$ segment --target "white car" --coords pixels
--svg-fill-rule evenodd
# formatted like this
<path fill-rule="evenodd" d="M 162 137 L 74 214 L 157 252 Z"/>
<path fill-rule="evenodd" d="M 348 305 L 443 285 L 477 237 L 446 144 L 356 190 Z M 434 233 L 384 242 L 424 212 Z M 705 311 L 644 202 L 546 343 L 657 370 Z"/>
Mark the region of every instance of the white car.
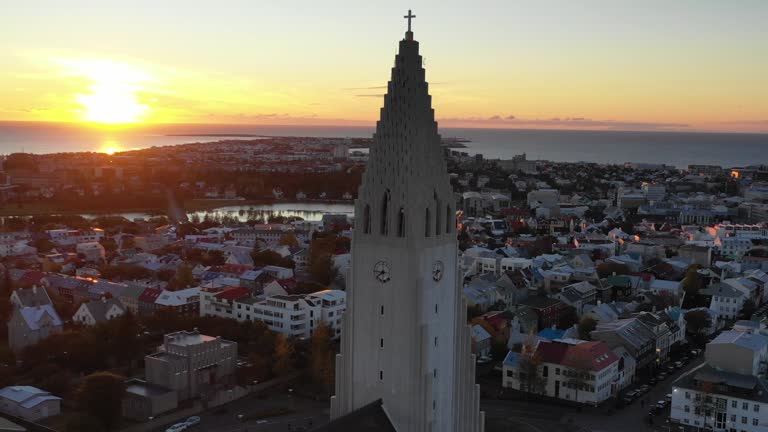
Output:
<path fill-rule="evenodd" d="M 185 431 L 188 427 L 189 426 L 185 423 L 180 423 L 172 425 L 168 428 L 167 428 L 165 432 L 181 432 Z"/>
<path fill-rule="evenodd" d="M 198 416 L 190 416 L 185 422 L 185 424 L 189 427 L 195 426 L 201 422 L 201 418 Z"/>

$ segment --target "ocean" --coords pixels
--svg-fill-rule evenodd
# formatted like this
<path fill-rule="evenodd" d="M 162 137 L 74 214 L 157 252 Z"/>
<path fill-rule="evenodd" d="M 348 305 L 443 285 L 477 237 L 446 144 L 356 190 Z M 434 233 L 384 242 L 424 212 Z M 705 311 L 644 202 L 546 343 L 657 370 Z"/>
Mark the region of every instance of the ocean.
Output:
<path fill-rule="evenodd" d="M 682 167 L 692 164 L 712 164 L 727 167 L 761 164 L 768 164 L 768 134 L 673 132 L 594 131 L 576 130 L 492 129 L 440 128 L 443 137 L 468 139 L 467 148 L 460 150 L 472 154 L 480 153 L 486 158 L 509 158 L 517 154 L 526 153 L 529 159 L 539 159 L 563 162 L 576 162 L 621 163 L 628 162 L 661 163 Z M 104 130 L 75 124 L 32 122 L 0 122 L 0 154 L 19 152 L 37 153 L 99 151 L 108 148 L 128 150 L 193 142 L 208 142 L 222 139 L 205 134 L 258 134 L 280 136 L 347 137 L 370 137 L 374 127 L 344 126 L 331 126 L 203 125 L 199 124 L 173 125 L 147 125 L 122 129 Z M 169 136 L 169 134 L 183 134 L 196 136 Z"/>

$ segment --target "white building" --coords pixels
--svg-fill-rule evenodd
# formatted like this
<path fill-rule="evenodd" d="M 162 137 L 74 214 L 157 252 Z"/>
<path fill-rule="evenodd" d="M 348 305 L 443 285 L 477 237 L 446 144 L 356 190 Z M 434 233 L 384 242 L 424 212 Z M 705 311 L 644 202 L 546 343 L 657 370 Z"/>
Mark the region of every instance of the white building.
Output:
<path fill-rule="evenodd" d="M 526 362 L 526 354 L 521 354 L 510 351 L 503 363 L 502 387 L 513 389 L 580 403 L 596 405 L 611 397 L 618 390 L 617 381 L 621 359 L 603 342 L 586 342 L 578 340 L 539 341 L 534 355 L 541 363 L 535 367 Z"/>
<path fill-rule="evenodd" d="M 331 422 L 327 430 L 345 430 L 339 418 L 357 415 L 361 409 L 374 403 L 396 431 L 482 432 L 486 418 L 479 408 L 480 389 L 475 383 L 475 359 L 471 352 L 471 341 L 465 308 L 459 293 L 454 198 L 439 137 L 417 42 L 409 30 L 401 41 L 368 161 L 357 196 L 355 233 L 352 239 L 352 265 L 346 280 L 350 303 L 343 319 L 341 351 L 336 360 L 336 395 L 331 398 Z"/>
<path fill-rule="evenodd" d="M 12 415 L 33 422 L 60 414 L 61 398 L 57 397 L 46 391 L 30 386 L 11 386 L 0 389 L 0 412 Z"/>
<path fill-rule="evenodd" d="M 317 326 L 322 322 L 329 326 L 333 337 L 338 338 L 341 332 L 341 318 L 346 308 L 346 292 L 338 290 L 326 290 L 307 295 L 279 295 L 271 296 L 261 300 L 253 298 L 243 297 L 234 301 L 233 312 L 235 318 L 240 321 L 262 321 L 273 331 L 287 335 L 303 338 L 309 338 Z"/>
<path fill-rule="evenodd" d="M 53 242 L 63 246 L 74 245 L 90 242 L 100 242 L 100 240 L 104 238 L 104 230 L 97 228 L 93 228 L 88 230 L 81 230 L 61 229 L 47 230 L 46 232 L 51 238 Z"/>
<path fill-rule="evenodd" d="M 711 298 L 710 309 L 718 313 L 720 317 L 727 319 L 733 320 L 737 318 L 742 309 L 746 296 L 740 291 L 727 284 L 722 283 L 718 283 L 707 289 L 707 293 L 711 293 Z"/>
<path fill-rule="evenodd" d="M 670 421 L 688 426 L 718 431 L 734 431 L 765 432 L 768 428 L 768 389 L 764 380 L 767 339 L 762 335 L 745 332 L 728 331 L 721 334 L 705 348 L 706 363 L 680 377 L 673 385 Z"/>
<path fill-rule="evenodd" d="M 83 254 L 86 260 L 92 262 L 102 262 L 105 258 L 105 250 L 103 246 L 98 242 L 88 242 L 77 244 L 76 249 L 77 254 Z"/>

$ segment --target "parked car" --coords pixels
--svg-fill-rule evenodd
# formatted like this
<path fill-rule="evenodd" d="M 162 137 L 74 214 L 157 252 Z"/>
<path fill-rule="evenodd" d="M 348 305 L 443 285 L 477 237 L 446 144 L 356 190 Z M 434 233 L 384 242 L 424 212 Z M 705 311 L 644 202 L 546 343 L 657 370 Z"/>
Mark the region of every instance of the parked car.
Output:
<path fill-rule="evenodd" d="M 658 373 L 657 377 L 659 381 L 662 381 L 667 378 L 667 374 L 663 372 L 659 374 Z"/>
<path fill-rule="evenodd" d="M 645 393 L 649 391 L 651 387 L 649 385 L 645 385 L 645 384 L 641 386 L 640 385 L 639 389 L 638 389 L 640 393 Z"/>
<path fill-rule="evenodd" d="M 667 407 L 667 401 L 665 400 L 661 400 L 656 403 L 656 407 L 663 409 Z"/>
<path fill-rule="evenodd" d="M 649 379 L 650 386 L 651 385 L 655 385 L 659 380 L 658 378 L 654 377 L 653 377 Z"/>
<path fill-rule="evenodd" d="M 198 416 L 190 416 L 185 422 L 185 424 L 189 427 L 194 426 L 200 423 L 201 422 L 201 418 Z"/>
<path fill-rule="evenodd" d="M 688 364 L 690 362 L 690 358 L 686 356 L 685 358 L 684 356 L 681 360 L 684 364 Z"/>
<path fill-rule="evenodd" d="M 658 415 L 661 411 L 661 409 L 657 406 L 653 406 L 649 411 L 649 416 L 654 416 Z"/>
<path fill-rule="evenodd" d="M 683 367 L 684 365 L 685 364 L 681 361 L 679 361 L 675 363 L 675 367 L 679 369 Z"/>
<path fill-rule="evenodd" d="M 172 425 L 168 428 L 167 428 L 165 432 L 181 432 L 185 431 L 188 427 L 189 426 L 185 423 L 180 423 Z"/>
<path fill-rule="evenodd" d="M 672 394 L 666 394 L 665 397 L 665 401 L 669 403 L 671 403 L 672 398 Z"/>

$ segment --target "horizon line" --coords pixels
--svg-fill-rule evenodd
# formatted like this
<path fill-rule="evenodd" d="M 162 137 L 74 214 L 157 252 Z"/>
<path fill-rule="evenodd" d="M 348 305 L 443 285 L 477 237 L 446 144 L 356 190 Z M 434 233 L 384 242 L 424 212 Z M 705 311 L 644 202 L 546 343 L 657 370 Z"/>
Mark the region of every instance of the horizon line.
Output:
<path fill-rule="evenodd" d="M 0 123 L 55 124 L 94 129 L 117 130 L 136 129 L 160 126 L 208 126 L 217 127 L 226 126 L 249 127 L 294 127 L 325 128 L 344 127 L 376 130 L 376 121 L 372 121 L 368 124 L 360 124 L 369 122 L 355 120 L 345 124 L 341 119 L 339 123 L 320 124 L 304 123 L 231 123 L 225 122 L 221 123 L 203 122 L 143 122 L 116 124 L 105 124 L 59 120 L 22 120 L 0 119 Z M 504 125 L 478 126 L 474 125 L 458 126 L 449 125 L 453 122 L 448 118 L 449 126 L 440 126 L 441 129 L 497 130 L 502 131 L 512 130 L 531 131 L 593 132 L 625 132 L 648 133 L 667 133 L 722 134 L 757 135 L 768 135 L 768 130 L 762 131 L 736 131 L 716 129 L 676 128 L 665 129 L 641 128 L 610 128 L 584 127 L 580 128 L 566 127 L 532 127 Z M 442 120 L 435 120 L 439 125 Z"/>

